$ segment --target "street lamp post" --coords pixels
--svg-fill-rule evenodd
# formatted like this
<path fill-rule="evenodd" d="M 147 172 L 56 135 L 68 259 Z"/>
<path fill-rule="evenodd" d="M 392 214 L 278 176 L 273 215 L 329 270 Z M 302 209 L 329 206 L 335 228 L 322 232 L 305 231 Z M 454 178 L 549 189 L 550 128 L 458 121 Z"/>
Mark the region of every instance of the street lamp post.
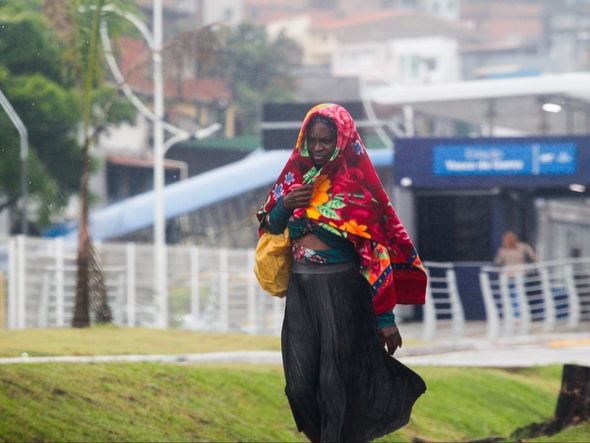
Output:
<path fill-rule="evenodd" d="M 106 21 L 101 21 L 100 32 L 107 63 L 118 85 L 138 111 L 153 123 L 154 189 L 154 273 L 155 295 L 160 312 L 158 327 L 166 328 L 168 323 L 167 270 L 167 259 L 165 229 L 164 190 L 165 183 L 164 164 L 164 157 L 167 149 L 178 142 L 192 138 L 199 139 L 206 138 L 221 128 L 220 124 L 216 123 L 206 128 L 190 133 L 164 121 L 164 99 L 162 65 L 163 32 L 162 23 L 162 0 L 154 0 L 153 7 L 153 34 L 139 18 L 130 13 L 111 6 L 104 7 L 104 11 L 117 14 L 130 21 L 140 32 L 146 41 L 152 54 L 154 89 L 153 112 L 146 107 L 126 83 L 124 78 L 116 63 L 108 36 Z M 164 130 L 174 135 L 165 142 Z"/>
<path fill-rule="evenodd" d="M 160 319 L 159 326 L 165 329 L 168 325 L 167 269 L 167 257 L 165 231 L 165 217 L 163 191 L 165 184 L 163 143 L 164 139 L 163 123 L 164 111 L 163 81 L 162 68 L 162 0 L 154 0 L 153 9 L 153 44 L 152 53 L 154 89 L 154 107 L 155 119 L 153 123 L 154 159 L 154 195 L 155 199 L 154 212 L 154 285 L 160 308 Z"/>
<path fill-rule="evenodd" d="M 26 235 L 28 234 L 28 219 L 27 215 L 28 199 L 28 187 L 27 166 L 29 146 L 28 137 L 28 132 L 24 124 L 2 91 L 0 89 L 0 104 L 7 114 L 20 135 L 20 142 L 21 188 L 21 200 L 22 206 L 21 211 L 21 234 Z"/>

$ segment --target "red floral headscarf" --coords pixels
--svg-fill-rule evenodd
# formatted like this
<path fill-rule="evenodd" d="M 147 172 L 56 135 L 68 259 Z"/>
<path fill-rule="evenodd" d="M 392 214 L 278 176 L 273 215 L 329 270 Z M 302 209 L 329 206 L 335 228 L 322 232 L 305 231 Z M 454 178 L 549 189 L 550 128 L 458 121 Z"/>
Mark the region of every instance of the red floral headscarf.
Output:
<path fill-rule="evenodd" d="M 261 222 L 273 208 L 279 199 L 288 193 L 296 185 L 313 183 L 315 189 L 309 207 L 296 209 L 292 215 L 296 218 L 307 218 L 333 233 L 352 241 L 360 258 L 361 271 L 372 287 L 374 309 L 377 314 L 389 311 L 397 304 L 423 304 L 425 299 L 426 273 L 408 234 L 398 218 L 369 158 L 350 114 L 341 106 L 334 104 L 320 104 L 311 109 L 305 117 L 294 150 L 257 215 Z M 338 130 L 336 148 L 329 161 L 318 170 L 314 165 L 306 145 L 306 131 L 309 121 L 316 115 L 331 118 Z"/>

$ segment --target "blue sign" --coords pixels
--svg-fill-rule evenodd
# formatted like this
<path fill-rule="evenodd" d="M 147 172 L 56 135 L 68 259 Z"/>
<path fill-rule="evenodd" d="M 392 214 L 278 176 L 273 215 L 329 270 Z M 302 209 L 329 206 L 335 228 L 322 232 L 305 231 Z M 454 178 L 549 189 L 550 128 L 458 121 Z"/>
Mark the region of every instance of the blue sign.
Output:
<path fill-rule="evenodd" d="M 575 174 L 577 169 L 577 145 L 573 143 L 541 142 L 537 143 L 489 144 L 454 144 L 450 145 L 442 144 L 433 147 L 433 174 L 443 176 L 464 176 L 483 175 L 487 176 L 504 175 L 527 175 L 531 176 L 548 175 L 568 175 Z"/>

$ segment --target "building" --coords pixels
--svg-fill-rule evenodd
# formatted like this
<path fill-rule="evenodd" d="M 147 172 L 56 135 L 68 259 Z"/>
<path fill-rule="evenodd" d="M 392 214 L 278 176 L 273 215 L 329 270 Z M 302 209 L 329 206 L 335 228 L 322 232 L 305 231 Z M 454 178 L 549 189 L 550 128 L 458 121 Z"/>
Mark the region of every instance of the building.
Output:
<path fill-rule="evenodd" d="M 468 122 L 475 128 L 479 122 L 483 131 L 470 137 L 441 137 L 436 134 L 409 134 L 417 137 L 395 139 L 394 179 L 396 184 L 394 196 L 396 206 L 418 246 L 424 259 L 439 261 L 490 261 L 505 229 L 511 229 L 536 247 L 542 259 L 553 259 L 590 254 L 590 243 L 578 240 L 590 233 L 590 223 L 583 218 L 588 214 L 590 182 L 590 121 L 587 117 L 590 107 L 590 78 L 586 72 L 523 78 L 484 80 L 420 86 L 374 90 L 372 100 L 413 108 L 416 112 L 429 113 Z M 498 136 L 498 128 L 505 134 L 512 130 L 512 137 Z"/>

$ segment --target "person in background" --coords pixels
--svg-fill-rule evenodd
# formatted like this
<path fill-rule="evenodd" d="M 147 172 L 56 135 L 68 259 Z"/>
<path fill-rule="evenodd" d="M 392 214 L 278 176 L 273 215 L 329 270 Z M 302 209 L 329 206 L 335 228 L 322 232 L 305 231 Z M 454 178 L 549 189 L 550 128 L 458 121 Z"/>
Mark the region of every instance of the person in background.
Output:
<path fill-rule="evenodd" d="M 537 262 L 537 257 L 532 247 L 526 243 L 520 242 L 518 237 L 514 232 L 509 230 L 504 233 L 502 237 L 502 243 L 498 250 L 494 261 L 496 265 L 504 267 L 523 265 L 529 262 Z M 514 314 L 515 318 L 520 316 L 520 309 L 518 301 L 517 289 L 515 279 L 516 274 L 514 270 L 508 269 L 507 272 L 509 291 Z"/>
<path fill-rule="evenodd" d="M 509 266 L 526 264 L 528 262 L 535 262 L 537 259 L 536 255 L 532 247 L 526 243 L 520 242 L 518 236 L 512 231 L 506 231 L 502 237 L 502 244 L 498 250 L 494 261 L 496 265 L 503 266 Z"/>
<path fill-rule="evenodd" d="M 393 310 L 396 303 L 423 304 L 425 295 L 426 273 L 411 241 L 395 212 L 372 165 L 350 114 L 338 104 L 323 104 L 312 108 L 304 118 L 295 149 L 258 213 L 261 232 L 282 233 L 287 228 L 291 239 L 293 261 L 287 293 L 282 335 L 282 350 L 286 387 L 285 391 L 298 429 L 314 442 L 368 441 L 394 431 L 408 422 L 413 404 L 427 388 L 420 376 L 394 358 L 393 354 L 403 343 Z"/>

